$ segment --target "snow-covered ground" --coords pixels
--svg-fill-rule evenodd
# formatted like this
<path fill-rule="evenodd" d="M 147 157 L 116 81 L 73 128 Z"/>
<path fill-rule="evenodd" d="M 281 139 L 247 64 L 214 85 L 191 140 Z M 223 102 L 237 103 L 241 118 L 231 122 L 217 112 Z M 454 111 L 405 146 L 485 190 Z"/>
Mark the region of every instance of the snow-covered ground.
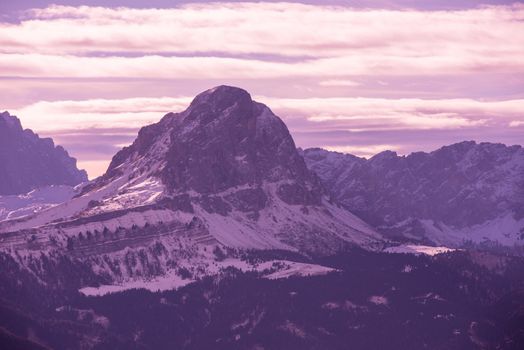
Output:
<path fill-rule="evenodd" d="M 474 243 L 480 243 L 488 241 L 496 242 L 506 246 L 520 245 L 524 244 L 524 229 L 524 218 L 517 220 L 512 212 L 507 214 L 474 226 L 463 228 L 455 228 L 441 223 L 437 225 L 431 220 L 421 220 L 426 232 L 426 236 L 438 244 L 446 245 L 459 246 L 466 241 L 470 241 Z"/>
<path fill-rule="evenodd" d="M 121 292 L 134 289 L 144 289 L 155 292 L 170 290 L 175 290 L 194 281 L 190 279 L 183 279 L 173 271 L 167 274 L 150 280 L 141 279 L 131 280 L 120 284 L 108 285 L 102 285 L 98 287 L 84 287 L 78 291 L 86 296 L 102 296 L 108 294 Z"/>
<path fill-rule="evenodd" d="M 112 181 L 81 196 L 73 198 L 74 192 L 69 197 L 59 201 L 53 206 L 49 206 L 40 211 L 35 215 L 29 216 L 23 220 L 14 222 L 7 222 L 0 226 L 0 231 L 14 231 L 37 227 L 45 225 L 55 221 L 61 221 L 69 219 L 79 215 L 86 216 L 141 206 L 153 203 L 163 193 L 163 186 L 158 179 L 148 177 L 145 175 L 129 180 L 130 171 L 124 173 Z M 79 193 L 79 187 L 74 191 Z"/>
<path fill-rule="evenodd" d="M 328 273 L 336 271 L 335 269 L 328 267 L 320 265 L 311 264 L 294 262 L 285 262 L 286 267 L 279 270 L 273 273 L 264 276 L 264 278 L 271 279 L 276 279 L 287 278 L 293 276 L 313 276 L 324 275 Z"/>
<path fill-rule="evenodd" d="M 69 200 L 77 193 L 73 187 L 65 185 L 54 185 L 36 189 L 26 194 L 16 195 L 0 196 L 0 221 L 18 218 L 28 215 L 31 215 L 41 211 L 52 207 Z"/>
<path fill-rule="evenodd" d="M 323 275 L 338 270 L 328 267 L 314 264 L 302 263 L 284 260 L 276 260 L 268 261 L 258 264 L 251 264 L 242 260 L 229 258 L 225 260 L 208 265 L 208 269 L 204 275 L 214 275 L 220 273 L 221 270 L 229 267 L 233 267 L 246 272 L 250 271 L 263 273 L 263 278 L 272 279 L 277 279 L 286 278 L 294 276 L 314 276 Z M 117 284 L 109 285 L 102 285 L 98 287 L 84 287 L 78 291 L 86 296 L 101 296 L 112 293 L 116 293 L 134 289 L 143 289 L 155 292 L 169 290 L 175 290 L 195 281 L 195 279 L 183 278 L 177 274 L 173 269 L 164 275 L 150 279 L 131 279 Z"/>
<path fill-rule="evenodd" d="M 206 223 L 210 233 L 221 243 L 230 247 L 258 249 L 281 249 L 294 251 L 301 242 L 316 239 L 335 244 L 344 241 L 355 243 L 367 249 L 373 249 L 374 245 L 384 239 L 375 230 L 353 214 L 329 202 L 327 198 L 323 198 L 321 206 L 310 206 L 306 212 L 302 206 L 296 205 L 290 205 L 282 201 L 277 194 L 278 187 L 282 182 L 278 183 L 264 183 L 262 187 L 264 191 L 268 196 L 268 202 L 265 208 L 259 212 L 258 220 L 253 220 L 247 217 L 246 213 L 234 210 L 226 216 L 214 213 L 209 213 L 199 206 L 194 204 L 195 214 Z M 219 194 L 222 198 L 226 198 L 225 194 L 230 194 L 231 190 L 224 194 Z M 311 250 L 316 246 L 312 245 Z"/>
<path fill-rule="evenodd" d="M 391 247 L 384 249 L 384 252 L 391 253 L 396 253 L 413 254 L 417 255 L 422 254 L 433 256 L 434 255 L 448 252 L 456 250 L 451 248 L 445 247 L 436 247 L 420 245 L 414 245 L 408 244 L 406 245 L 402 245 Z"/>

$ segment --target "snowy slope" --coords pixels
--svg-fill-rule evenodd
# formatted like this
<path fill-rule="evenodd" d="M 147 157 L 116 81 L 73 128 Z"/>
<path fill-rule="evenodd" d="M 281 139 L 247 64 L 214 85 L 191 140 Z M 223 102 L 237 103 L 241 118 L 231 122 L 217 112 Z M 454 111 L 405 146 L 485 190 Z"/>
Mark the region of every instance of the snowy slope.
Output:
<path fill-rule="evenodd" d="M 27 194 L 17 195 L 0 196 L 0 221 L 12 219 L 34 214 L 67 201 L 71 199 L 76 193 L 75 189 L 73 187 L 65 185 L 55 185 L 33 190 Z"/>
<path fill-rule="evenodd" d="M 421 245 L 417 245 L 405 244 L 407 245 L 402 245 L 385 248 L 383 252 L 392 253 L 397 253 L 410 254 L 421 255 L 419 254 L 432 255 L 430 256 L 454 251 L 455 249 L 444 247 L 427 246 Z"/>

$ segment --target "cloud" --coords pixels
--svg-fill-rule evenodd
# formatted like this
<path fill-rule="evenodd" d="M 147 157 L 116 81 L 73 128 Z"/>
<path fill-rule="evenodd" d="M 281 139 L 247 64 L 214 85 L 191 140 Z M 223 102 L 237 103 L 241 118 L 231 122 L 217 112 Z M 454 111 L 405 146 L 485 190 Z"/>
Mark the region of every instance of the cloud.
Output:
<path fill-rule="evenodd" d="M 317 146 L 367 157 L 386 149 L 393 149 L 403 154 L 418 150 L 429 150 L 446 143 L 471 139 L 512 143 L 519 140 L 524 126 L 521 106 L 524 105 L 524 100 L 484 101 L 469 99 L 395 99 L 373 98 L 308 98 L 296 99 L 255 96 L 254 99 L 270 106 L 288 125 L 299 146 L 304 147 Z M 156 98 L 100 99 L 73 101 L 43 101 L 20 108 L 15 111 L 22 121 L 23 125 L 43 135 L 52 137 L 86 165 L 92 176 L 99 175 L 109 160 L 119 149 L 133 141 L 139 128 L 145 125 L 156 122 L 168 112 L 182 112 L 189 104 L 192 98 L 183 96 L 176 98 Z M 507 132 L 510 122 L 513 127 L 514 132 Z"/>
<path fill-rule="evenodd" d="M 339 79 L 332 79 L 330 80 L 323 80 L 319 82 L 320 87 L 321 86 L 333 86 L 352 87 L 361 85 L 360 83 L 352 80 L 346 80 L 348 79 L 343 80 Z"/>
<path fill-rule="evenodd" d="M 165 114 L 171 111 L 180 111 L 186 108 L 191 99 L 186 97 L 178 98 L 134 98 L 114 100 L 99 99 L 76 101 L 42 101 L 18 109 L 13 111 L 22 118 L 24 126 L 31 128 L 39 132 L 44 132 L 64 130 L 70 130 L 95 129 L 100 128 L 109 130 L 117 128 L 132 128 L 137 129 L 143 126 L 157 121 Z"/>
<path fill-rule="evenodd" d="M 203 79 L 275 78 L 284 77 L 290 78 L 303 77 L 320 78 L 359 75 L 404 75 L 416 73 L 423 75 L 436 75 L 443 71 L 458 74 L 474 73 L 483 69 L 501 73 L 510 71 L 524 73 L 524 65 L 521 60 L 493 56 L 485 57 L 481 61 L 473 57 L 423 57 L 419 58 L 370 56 L 363 53 L 355 56 L 345 56 L 329 58 L 311 59 L 299 62 L 275 62 L 252 59 L 213 57 L 144 56 L 138 57 L 87 57 L 34 54 L 0 54 L 0 75 L 11 77 L 32 77 L 45 78 L 49 77 L 88 78 L 184 78 Z"/>
<path fill-rule="evenodd" d="M 514 121 L 510 121 L 509 126 L 512 127 L 517 127 L 524 126 L 524 120 L 512 120 Z"/>
<path fill-rule="evenodd" d="M 321 148 L 331 151 L 342 153 L 347 153 L 355 155 L 361 157 L 369 158 L 385 150 L 396 150 L 401 148 L 397 145 L 379 144 L 373 145 L 367 145 L 363 146 L 353 145 L 335 146 L 327 145 L 319 146 Z"/>
<path fill-rule="evenodd" d="M 355 9 L 349 7 L 260 2 L 256 3 L 229 3 L 191 4 L 171 9 L 144 9 L 55 6 L 30 11 L 27 18 L 18 24 L 0 24 L 0 75 L 31 77 L 209 77 L 256 77 L 263 78 L 307 76 L 321 78 L 324 83 L 351 81 L 340 77 L 355 75 L 386 75 L 455 73 L 464 74 L 491 72 L 524 72 L 524 5 L 494 6 L 463 10 L 440 11 Z M 290 62 L 283 57 L 295 57 Z"/>
<path fill-rule="evenodd" d="M 284 98 L 261 96 L 253 96 L 256 100 L 265 103 L 292 125 L 300 128 L 320 130 L 351 130 L 355 131 L 409 129 L 448 129 L 498 125 L 520 125 L 519 121 L 524 117 L 522 113 L 523 99 L 500 101 L 486 101 L 471 99 L 399 99 L 338 97 L 315 98 Z M 73 101 L 42 101 L 14 110 L 23 120 L 24 124 L 38 131 L 87 129 L 98 128 L 108 129 L 121 128 L 137 128 L 156 121 L 169 112 L 179 112 L 187 108 L 192 98 L 183 96 L 175 98 L 166 97 L 160 98 L 100 99 Z"/>
<path fill-rule="evenodd" d="M 461 52 L 480 45 L 491 51 L 495 48 L 484 46 L 493 43 L 499 44 L 505 40 L 505 47 L 519 48 L 522 38 L 517 35 L 509 36 L 522 26 L 524 6 L 520 4 L 509 6 L 495 6 L 463 10 L 445 11 L 355 9 L 350 7 L 311 5 L 287 3 L 232 3 L 190 4 L 170 9 L 149 9 L 55 6 L 29 11 L 28 18 L 17 25 L 3 25 L 1 41 L 5 50 L 25 48 L 29 52 L 54 52 L 58 49 L 68 53 L 91 51 L 184 52 L 268 53 L 279 55 L 308 55 L 315 50 L 315 56 L 330 56 L 350 53 L 357 49 L 386 49 L 389 54 L 408 51 L 415 52 L 412 44 L 417 44 L 417 48 L 425 48 L 417 56 L 429 52 L 433 55 L 440 52 L 442 48 L 460 48 Z"/>
<path fill-rule="evenodd" d="M 357 131 L 378 130 L 413 129 L 452 129 L 479 126 L 490 126 L 494 125 L 505 126 L 511 121 L 524 118 L 522 113 L 523 99 L 500 101 L 486 101 L 471 99 L 426 99 L 408 98 L 396 99 L 374 98 L 335 98 L 331 97 L 323 98 L 311 98 L 295 99 L 260 97 L 262 101 L 289 118 L 307 120 L 309 124 L 302 123 L 301 130 L 312 128 L 319 130 L 333 130 L 337 129 Z"/>

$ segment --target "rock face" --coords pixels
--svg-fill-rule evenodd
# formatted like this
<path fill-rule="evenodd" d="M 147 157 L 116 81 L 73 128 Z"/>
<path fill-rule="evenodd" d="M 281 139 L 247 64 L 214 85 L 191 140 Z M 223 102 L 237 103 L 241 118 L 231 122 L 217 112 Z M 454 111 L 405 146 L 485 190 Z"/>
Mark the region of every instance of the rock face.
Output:
<path fill-rule="evenodd" d="M 33 189 L 50 185 L 76 185 L 87 180 L 87 175 L 85 171 L 77 169 L 75 159 L 70 157 L 66 151 L 60 146 L 55 146 L 51 138 L 40 138 L 29 129 L 24 130 L 19 120 L 7 112 L 2 112 L 0 116 L 0 195 L 10 195 L 26 193 Z"/>
<path fill-rule="evenodd" d="M 252 100 L 247 92 L 238 88 L 221 86 L 199 94 L 184 112 L 166 114 L 158 123 L 142 128 L 133 144 L 117 153 L 103 176 L 85 185 L 75 197 L 59 205 L 32 215 L 0 223 L 0 232 L 4 232 L 0 246 L 13 252 L 22 251 L 24 257 L 45 253 L 56 258 L 64 255 L 84 266 L 108 284 L 158 276 L 176 276 L 182 267 L 195 277 L 215 273 L 218 265 L 227 267 L 238 252 L 267 249 L 312 254 L 330 254 L 354 245 L 369 249 L 379 249 L 383 243 L 382 236 L 350 212 L 331 200 L 317 176 L 307 168 L 283 122 L 267 107 Z M 224 262 L 214 261 L 215 257 L 225 258 L 221 250 L 237 252 Z"/>
<path fill-rule="evenodd" d="M 502 144 L 478 143 L 470 141 L 443 147 L 431 153 L 418 152 L 405 156 L 399 156 L 394 152 L 388 151 L 380 153 L 368 160 L 349 155 L 317 149 L 308 149 L 303 152 L 308 167 L 319 175 L 325 185 L 339 202 L 384 233 L 430 240 L 437 243 L 460 244 L 470 240 L 474 242 L 494 241 L 508 245 L 524 243 L 524 149 L 519 146 L 508 147 Z"/>
<path fill-rule="evenodd" d="M 234 87 L 220 86 L 197 96 L 185 112 L 177 114 L 169 113 L 159 123 L 143 128 L 134 143 L 117 154 L 110 165 L 106 177 L 113 178 L 122 165 L 133 164 L 134 173 L 143 173 L 155 169 L 153 174 L 162 180 L 169 194 L 184 193 L 191 190 L 201 195 L 213 195 L 233 188 L 250 187 L 240 191 L 233 201 L 237 209 L 246 208 L 261 209 L 265 207 L 266 198 L 260 188 L 265 183 L 278 183 L 277 190 L 278 196 L 288 204 L 305 205 L 320 205 L 322 192 L 318 178 L 308 170 L 302 158 L 297 152 L 293 141 L 284 123 L 265 105 L 252 101 L 250 95 L 245 91 Z"/>

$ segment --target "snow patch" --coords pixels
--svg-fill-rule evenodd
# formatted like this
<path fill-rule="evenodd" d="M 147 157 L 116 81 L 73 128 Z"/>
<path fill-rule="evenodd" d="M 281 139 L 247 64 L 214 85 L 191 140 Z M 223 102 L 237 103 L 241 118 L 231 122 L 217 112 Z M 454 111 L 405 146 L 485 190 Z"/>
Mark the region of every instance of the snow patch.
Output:
<path fill-rule="evenodd" d="M 388 300 L 386 297 L 382 296 L 378 296 L 374 295 L 376 296 L 372 296 L 368 299 L 369 301 L 370 302 L 376 305 L 386 305 L 388 304 Z"/>
<path fill-rule="evenodd" d="M 246 261 L 233 258 L 226 259 L 222 261 L 204 261 L 206 257 L 201 256 L 201 265 L 205 271 L 201 275 L 218 275 L 220 271 L 229 267 L 233 267 L 245 272 L 255 272 L 266 273 L 262 278 L 273 279 L 287 278 L 293 276 L 314 276 L 323 275 L 337 270 L 332 268 L 319 265 L 283 260 L 274 260 L 256 264 L 251 264 Z M 97 287 L 86 287 L 79 289 L 79 292 L 86 296 L 102 296 L 108 294 L 121 292 L 134 289 L 143 289 L 155 292 L 170 290 L 175 290 L 188 284 L 193 282 L 199 278 L 189 279 L 184 279 L 177 274 L 175 270 L 171 270 L 164 275 L 149 279 L 137 278 L 110 285 L 104 285 Z"/>
<path fill-rule="evenodd" d="M 393 247 L 389 247 L 383 250 L 384 252 L 391 253 L 396 253 L 413 254 L 418 255 L 423 254 L 432 256 L 435 255 L 448 252 L 455 251 L 456 249 L 445 247 L 436 247 L 420 245 L 412 245 L 409 244 L 405 245 L 401 245 Z"/>
<path fill-rule="evenodd" d="M 60 185 L 58 186 L 49 186 L 33 190 L 27 194 L 17 195 L 0 196 L 0 221 L 18 218 L 36 213 L 52 207 L 71 199 L 75 195 L 76 191 L 72 186 Z"/>
<path fill-rule="evenodd" d="M 293 262 L 288 261 L 283 263 L 285 267 L 264 277 L 268 279 L 278 279 L 287 278 L 293 276 L 302 276 L 300 277 L 313 276 L 324 275 L 338 270 L 328 267 L 319 265 L 303 263 Z"/>
<path fill-rule="evenodd" d="M 408 273 L 412 272 L 414 268 L 412 267 L 414 266 L 409 265 L 405 265 L 403 269 L 402 270 L 403 273 Z"/>
<path fill-rule="evenodd" d="M 163 276 L 148 280 L 139 280 L 141 279 L 127 281 L 120 284 L 110 285 L 102 285 L 98 287 L 85 287 L 80 289 L 79 292 L 86 296 L 102 296 L 108 294 L 121 292 L 134 289 L 145 289 L 153 292 L 157 292 L 169 290 L 175 290 L 194 281 L 190 279 L 184 279 L 179 276 L 173 271 L 171 272 Z"/>

